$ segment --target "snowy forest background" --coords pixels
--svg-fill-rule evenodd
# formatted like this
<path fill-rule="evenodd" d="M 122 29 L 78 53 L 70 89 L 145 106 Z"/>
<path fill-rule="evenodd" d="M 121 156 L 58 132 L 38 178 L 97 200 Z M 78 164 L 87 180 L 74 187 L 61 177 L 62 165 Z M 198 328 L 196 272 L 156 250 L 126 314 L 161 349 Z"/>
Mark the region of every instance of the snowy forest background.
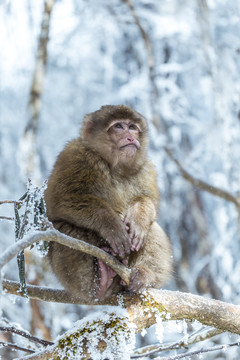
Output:
<path fill-rule="evenodd" d="M 32 110 L 29 106 L 44 4 L 44 0 L 2 0 L 0 6 L 0 200 L 17 200 L 24 194 L 29 173 L 34 184 L 41 185 L 48 177 L 57 155 L 68 140 L 78 136 L 81 120 L 86 113 L 96 110 L 105 104 L 127 104 L 148 118 L 150 139 L 149 154 L 157 168 L 161 198 L 159 222 L 170 237 L 173 247 L 175 263 L 175 274 L 168 287 L 173 290 L 180 290 L 239 304 L 240 300 L 240 250 L 239 223 L 240 169 L 239 157 L 240 151 L 240 2 L 235 0 L 135 0 L 131 2 L 122 0 L 56 0 L 52 10 L 43 89 L 39 113 L 34 131 L 34 143 L 30 144 L 26 134 Z M 1 298 L 3 316 L 19 324 L 32 333 L 47 339 L 53 339 L 94 308 L 30 301 L 7 295 Z M 59 287 L 47 265 L 33 250 L 26 253 L 28 283 Z M 0 247 L 1 251 L 14 242 L 14 224 L 7 219 L 0 222 Z M 208 359 L 238 359 L 240 354 L 239 347 L 217 354 L 207 355 Z M 5 277 L 14 280 L 18 279 L 16 260 L 12 260 L 5 270 Z M 5 204 L 0 206 L 0 216 L 13 217 L 12 205 Z M 194 179 L 200 179 L 210 186 L 205 191 L 193 185 Z M 35 158 L 31 169 L 26 169 L 26 157 L 32 157 L 32 151 Z M 151 332 L 140 340 L 142 344 L 153 341 Z M 13 358 L 12 351 L 1 350 L 8 360 Z M 168 147 L 179 164 L 165 151 Z M 187 171 L 189 179 L 184 178 L 181 166 Z M 5 334 L 3 339 L 11 340 L 11 334 Z"/>

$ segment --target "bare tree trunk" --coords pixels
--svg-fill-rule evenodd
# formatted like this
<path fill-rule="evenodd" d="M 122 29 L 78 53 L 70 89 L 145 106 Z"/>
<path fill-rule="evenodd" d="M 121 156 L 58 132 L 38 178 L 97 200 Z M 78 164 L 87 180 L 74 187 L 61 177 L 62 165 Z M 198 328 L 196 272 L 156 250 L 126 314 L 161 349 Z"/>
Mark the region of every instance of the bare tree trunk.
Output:
<path fill-rule="evenodd" d="M 25 130 L 24 136 L 20 144 L 20 161 L 21 173 L 25 183 L 27 178 L 31 177 L 35 183 L 40 183 L 39 164 L 39 158 L 37 152 L 37 132 L 39 124 L 39 118 L 41 107 L 41 99 L 44 83 L 48 53 L 47 52 L 47 47 L 49 39 L 50 20 L 54 4 L 54 0 L 45 0 L 44 5 L 44 9 L 42 17 L 41 28 L 38 45 L 36 63 L 31 87 L 29 103 L 29 118 Z"/>

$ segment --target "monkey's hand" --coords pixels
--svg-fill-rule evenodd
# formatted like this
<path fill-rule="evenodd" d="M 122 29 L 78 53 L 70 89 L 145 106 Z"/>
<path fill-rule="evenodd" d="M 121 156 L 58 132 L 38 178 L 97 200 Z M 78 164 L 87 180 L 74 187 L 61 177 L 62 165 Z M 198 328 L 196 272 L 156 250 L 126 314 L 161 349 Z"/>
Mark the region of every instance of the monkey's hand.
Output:
<path fill-rule="evenodd" d="M 131 249 L 131 240 L 127 231 L 123 223 L 120 223 L 120 229 L 118 229 L 112 228 L 110 232 L 105 236 L 105 238 L 109 244 L 112 250 L 111 254 L 115 256 L 119 255 L 122 258 L 124 258 L 126 254 L 129 254 Z"/>
<path fill-rule="evenodd" d="M 140 212 L 138 211 L 139 209 L 138 203 L 135 204 L 135 205 L 130 208 L 129 209 L 126 216 L 124 220 L 125 227 L 129 234 L 129 236 L 131 243 L 131 250 L 134 251 L 138 251 L 143 247 L 146 236 L 151 224 L 150 220 L 146 217 L 144 218 L 142 217 Z"/>

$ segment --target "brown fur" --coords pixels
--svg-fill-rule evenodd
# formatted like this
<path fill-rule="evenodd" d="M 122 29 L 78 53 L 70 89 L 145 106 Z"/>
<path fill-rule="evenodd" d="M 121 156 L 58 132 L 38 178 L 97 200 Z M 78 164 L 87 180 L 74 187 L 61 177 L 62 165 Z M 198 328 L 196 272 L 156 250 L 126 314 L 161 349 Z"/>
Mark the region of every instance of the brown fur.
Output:
<path fill-rule="evenodd" d="M 159 196 L 157 188 L 155 169 L 146 156 L 147 136 L 147 131 L 145 119 L 129 107 L 122 106 L 104 106 L 99 110 L 86 116 L 83 122 L 80 137 L 70 142 L 59 155 L 49 180 L 45 196 L 48 216 L 56 228 L 62 232 L 100 247 L 109 247 L 113 249 L 115 244 L 124 246 L 124 256 L 133 270 L 131 282 L 129 289 L 135 291 L 146 286 L 160 287 L 166 281 L 171 271 L 171 253 L 169 241 L 165 234 L 156 221 Z M 86 254 L 55 243 L 51 243 L 49 255 L 53 270 L 66 290 L 80 297 L 83 301 L 95 297 L 99 286 L 99 273 L 96 259 Z M 110 124 L 114 119 L 130 120 L 137 124 L 141 130 L 138 135 L 141 146 L 133 157 L 120 159 L 118 145 L 114 144 L 108 130 Z M 104 296 L 106 297 L 127 288 L 120 284 L 120 278 L 116 276 L 112 284 L 106 291 Z M 141 239 L 141 249 L 132 251 L 128 255 L 129 247 L 134 240 L 129 239 L 132 231 L 132 238 Z"/>

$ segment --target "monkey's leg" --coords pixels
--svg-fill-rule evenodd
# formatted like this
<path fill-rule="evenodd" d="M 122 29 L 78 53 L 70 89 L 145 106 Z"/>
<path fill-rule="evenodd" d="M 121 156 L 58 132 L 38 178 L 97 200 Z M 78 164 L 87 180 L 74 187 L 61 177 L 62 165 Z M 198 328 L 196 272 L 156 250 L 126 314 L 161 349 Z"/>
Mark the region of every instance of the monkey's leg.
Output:
<path fill-rule="evenodd" d="M 164 232 L 158 224 L 155 221 L 151 226 L 150 230 L 147 236 L 144 247 L 134 255 L 133 259 L 131 262 L 130 266 L 132 269 L 132 273 L 129 287 L 129 290 L 133 291 L 137 291 L 145 287 L 151 287 L 160 288 L 168 278 L 170 276 L 172 268 L 172 259 L 171 248 L 169 240 Z"/>
<path fill-rule="evenodd" d="M 56 243 L 50 243 L 49 257 L 53 271 L 56 275 L 58 279 L 64 287 L 69 293 L 74 295 L 80 298 L 82 302 L 95 298 L 96 294 L 97 281 L 95 265 L 93 257 L 76 250 L 70 248 Z"/>

